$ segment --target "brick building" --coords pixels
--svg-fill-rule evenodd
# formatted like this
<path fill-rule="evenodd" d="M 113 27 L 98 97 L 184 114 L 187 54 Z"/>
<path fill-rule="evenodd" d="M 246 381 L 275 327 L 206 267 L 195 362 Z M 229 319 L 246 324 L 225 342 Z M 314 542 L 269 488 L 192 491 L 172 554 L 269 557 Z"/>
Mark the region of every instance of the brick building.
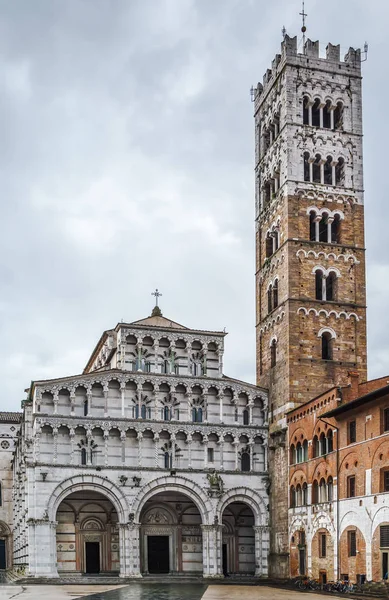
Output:
<path fill-rule="evenodd" d="M 256 233 L 257 384 L 269 389 L 269 412 L 270 440 L 269 447 L 271 540 L 270 575 L 287 578 L 289 572 L 287 439 L 286 412 L 335 386 L 347 384 L 347 371 L 358 371 L 362 380 L 366 379 L 366 321 L 363 190 L 361 69 L 360 51 L 350 48 L 342 61 L 339 46 L 327 45 L 325 58 L 319 57 L 319 43 L 307 40 L 300 54 L 297 48 L 297 39 L 285 35 L 281 51 L 254 91 L 256 155 Z"/>
<path fill-rule="evenodd" d="M 333 388 L 312 400 L 290 411 L 287 416 L 289 439 L 289 521 L 290 573 L 292 577 L 305 574 L 313 577 L 331 580 L 341 577 L 356 581 L 361 574 L 369 580 L 380 580 L 388 574 L 389 560 L 389 382 L 388 377 L 359 384 L 357 373 L 349 373 L 349 386 Z"/>

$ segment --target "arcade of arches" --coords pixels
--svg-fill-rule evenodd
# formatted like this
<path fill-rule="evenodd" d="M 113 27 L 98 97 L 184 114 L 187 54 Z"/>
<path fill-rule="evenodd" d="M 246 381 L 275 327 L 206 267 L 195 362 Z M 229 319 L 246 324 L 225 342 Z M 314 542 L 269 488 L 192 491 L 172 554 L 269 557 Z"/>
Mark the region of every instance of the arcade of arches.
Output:
<path fill-rule="evenodd" d="M 222 524 L 203 525 L 199 508 L 187 495 L 173 491 L 165 491 L 155 494 L 145 502 L 140 513 L 139 536 L 139 569 L 141 574 L 188 572 L 202 574 L 204 561 L 210 561 L 210 551 L 204 529 L 211 528 L 218 530 L 218 549 L 216 553 L 220 574 L 238 573 L 250 575 L 255 574 L 255 551 L 254 516 L 250 507 L 241 501 L 228 504 L 222 512 Z M 57 511 L 56 541 L 58 573 L 120 573 L 120 526 L 117 513 L 111 501 L 101 493 L 93 490 L 71 492 L 60 504 Z"/>

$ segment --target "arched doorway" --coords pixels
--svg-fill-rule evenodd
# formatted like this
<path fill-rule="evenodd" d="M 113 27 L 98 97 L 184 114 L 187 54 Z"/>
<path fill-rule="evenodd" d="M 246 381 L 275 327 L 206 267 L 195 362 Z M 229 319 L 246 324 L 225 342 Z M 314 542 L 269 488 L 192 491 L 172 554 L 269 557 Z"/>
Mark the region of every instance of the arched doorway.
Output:
<path fill-rule="evenodd" d="M 252 509 L 245 503 L 238 501 L 228 504 L 225 508 L 222 515 L 223 532 L 222 549 L 222 563 L 223 573 L 226 577 L 231 574 L 254 575 L 256 570 L 255 549 L 255 533 L 253 528 L 255 523 L 255 519 Z"/>
<path fill-rule="evenodd" d="M 159 492 L 145 502 L 140 515 L 141 531 L 140 539 L 141 551 L 141 573 L 196 573 L 201 574 L 203 569 L 203 560 L 202 525 L 201 516 L 198 508 L 192 500 L 185 494 L 173 491 Z"/>
<path fill-rule="evenodd" d="M 10 530 L 7 524 L 0 520 L 0 571 L 7 569 L 11 567 L 11 558 L 12 554 L 11 549 L 11 535 Z"/>
<path fill-rule="evenodd" d="M 59 574 L 70 573 L 118 573 L 120 569 L 119 556 L 119 542 L 118 519 L 117 513 L 111 501 L 102 493 L 92 490 L 81 490 L 69 494 L 61 502 L 58 508 L 56 516 L 57 525 L 56 532 L 57 562 Z"/>

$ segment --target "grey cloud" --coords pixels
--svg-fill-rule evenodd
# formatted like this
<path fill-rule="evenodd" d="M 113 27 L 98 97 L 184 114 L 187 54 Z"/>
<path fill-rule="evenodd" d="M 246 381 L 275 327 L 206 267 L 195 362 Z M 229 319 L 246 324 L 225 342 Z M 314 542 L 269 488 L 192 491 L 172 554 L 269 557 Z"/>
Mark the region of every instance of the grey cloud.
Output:
<path fill-rule="evenodd" d="M 300 2 L 239 0 L 31 0 L 0 0 L 0 168 L 2 200 L 0 278 L 2 294 L 0 300 L 1 361 L 4 408 L 15 409 L 31 379 L 80 372 L 102 331 L 121 319 L 132 320 L 148 315 L 152 307 L 151 291 L 156 285 L 163 290 L 162 307 L 166 315 L 191 327 L 228 329 L 225 371 L 230 375 L 251 381 L 255 379 L 253 118 L 249 95 L 250 86 L 262 78 L 281 42 L 281 28 L 284 24 L 291 34 L 299 31 Z M 309 33 L 313 38 L 340 44 L 344 48 L 370 40 L 369 60 L 364 67 L 366 211 L 369 285 L 369 342 L 371 378 L 385 373 L 389 345 L 384 334 L 389 325 L 379 281 L 389 279 L 386 225 L 388 214 L 384 180 L 387 80 L 381 75 L 386 72 L 386 29 L 389 13 L 388 3 L 355 1 L 319 3 L 307 0 Z"/>

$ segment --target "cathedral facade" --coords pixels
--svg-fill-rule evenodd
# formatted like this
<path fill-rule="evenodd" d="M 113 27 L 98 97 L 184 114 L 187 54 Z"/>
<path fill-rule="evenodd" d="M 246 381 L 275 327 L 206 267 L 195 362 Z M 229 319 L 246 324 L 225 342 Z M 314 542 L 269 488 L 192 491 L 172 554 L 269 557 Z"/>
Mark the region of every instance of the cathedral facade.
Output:
<path fill-rule="evenodd" d="M 116 573 L 123 577 L 136 577 L 150 573 L 182 573 L 218 577 L 231 573 L 266 576 L 268 550 L 267 391 L 224 376 L 222 371 L 225 333 L 191 330 L 163 317 L 157 306 L 151 317 L 129 324 L 121 323 L 103 334 L 82 374 L 70 377 L 33 382 L 25 402 L 21 434 L 17 439 L 14 457 L 13 522 L 13 556 L 6 559 L 29 576 L 53 577 L 86 573 Z"/>

